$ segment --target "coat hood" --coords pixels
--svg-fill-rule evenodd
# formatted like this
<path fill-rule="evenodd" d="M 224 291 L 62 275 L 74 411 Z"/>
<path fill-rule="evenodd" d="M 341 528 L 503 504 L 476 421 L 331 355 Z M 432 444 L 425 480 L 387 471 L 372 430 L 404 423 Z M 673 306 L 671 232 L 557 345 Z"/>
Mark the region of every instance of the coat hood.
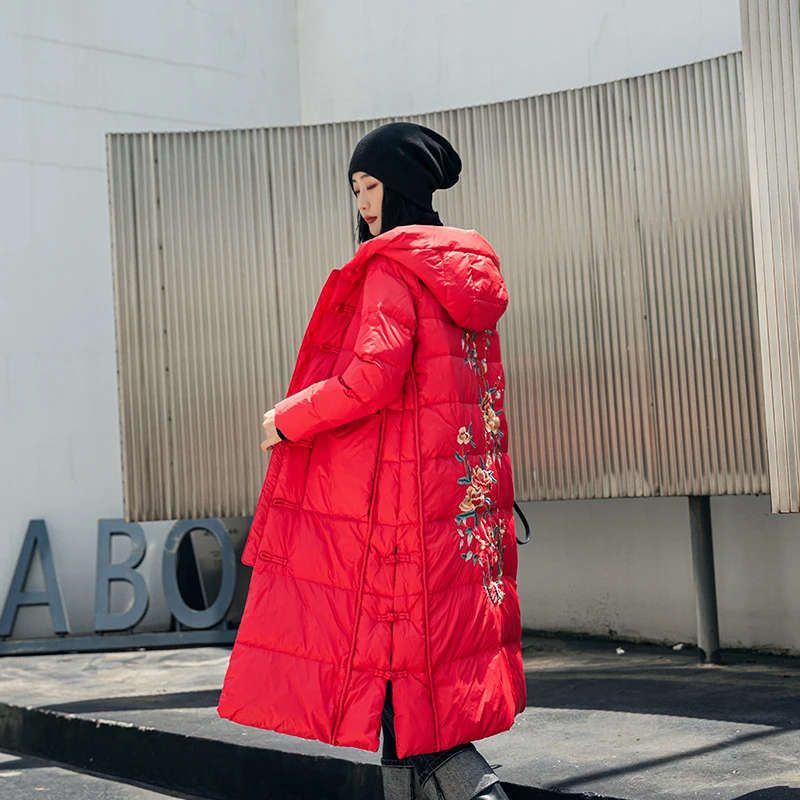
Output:
<path fill-rule="evenodd" d="M 379 253 L 398 262 L 418 276 L 434 295 L 458 326 L 475 330 L 494 328 L 508 306 L 507 288 L 500 271 L 500 260 L 493 248 L 477 231 L 444 226 L 410 225 L 396 228 L 361 244 L 354 257 L 342 270 L 347 271 L 357 269 L 372 256 Z"/>

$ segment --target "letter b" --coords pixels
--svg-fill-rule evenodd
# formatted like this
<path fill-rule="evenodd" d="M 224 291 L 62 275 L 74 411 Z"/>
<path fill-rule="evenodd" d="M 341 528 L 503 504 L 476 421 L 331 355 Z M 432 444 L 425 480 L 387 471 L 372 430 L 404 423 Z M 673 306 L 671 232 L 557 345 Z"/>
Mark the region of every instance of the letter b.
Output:
<path fill-rule="evenodd" d="M 142 527 L 137 523 L 125 523 L 121 520 L 98 520 L 98 539 L 96 581 L 94 627 L 96 632 L 127 630 L 136 625 L 145 614 L 149 600 L 146 584 L 143 576 L 135 570 L 144 557 L 146 549 L 145 537 Z M 135 595 L 132 604 L 125 612 L 114 614 L 110 613 L 109 602 L 110 583 L 115 580 L 128 582 L 131 586 Z M 131 552 L 126 560 L 118 563 L 111 563 L 111 542 L 114 535 L 127 536 L 131 541 Z"/>

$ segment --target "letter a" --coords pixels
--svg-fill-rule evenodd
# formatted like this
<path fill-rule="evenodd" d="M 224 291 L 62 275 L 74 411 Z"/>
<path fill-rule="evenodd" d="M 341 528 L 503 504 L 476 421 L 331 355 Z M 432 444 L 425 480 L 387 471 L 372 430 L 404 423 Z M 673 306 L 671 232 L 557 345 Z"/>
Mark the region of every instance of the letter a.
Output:
<path fill-rule="evenodd" d="M 30 521 L 11 583 L 6 602 L 0 621 L 0 636 L 5 637 L 11 634 L 19 607 L 27 605 L 49 605 L 54 633 L 61 634 L 70 633 L 61 593 L 57 578 L 45 521 L 40 519 Z M 46 589 L 42 591 L 28 591 L 24 589 L 37 545 L 39 550 Z"/>

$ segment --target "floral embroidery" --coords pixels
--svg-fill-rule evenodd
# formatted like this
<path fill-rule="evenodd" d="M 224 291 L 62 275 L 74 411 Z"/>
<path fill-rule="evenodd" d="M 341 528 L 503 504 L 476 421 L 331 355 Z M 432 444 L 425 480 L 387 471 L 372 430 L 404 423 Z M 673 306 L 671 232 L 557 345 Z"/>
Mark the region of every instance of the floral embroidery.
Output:
<path fill-rule="evenodd" d="M 464 363 L 470 365 L 477 378 L 477 402 L 482 414 L 485 432 L 486 452 L 479 457 L 479 466 L 472 467 L 466 458 L 470 448 L 477 448 L 473 435 L 473 424 L 459 428 L 455 456 L 465 467 L 465 475 L 457 482 L 466 486 L 466 493 L 459 506 L 460 513 L 455 516 L 460 539 L 461 557 L 468 563 L 482 566 L 484 587 L 491 603 L 500 604 L 504 597 L 503 576 L 503 540 L 506 528 L 506 521 L 495 519 L 491 490 L 498 482 L 494 474 L 494 461 L 501 451 L 501 439 L 504 435 L 501 429 L 499 414 L 503 412 L 494 409 L 502 391 L 498 386 L 490 387 L 486 375 L 488 371 L 487 357 L 493 333 L 491 329 L 480 332 L 462 329 L 462 348 L 465 352 Z M 483 343 L 483 355 L 478 355 L 478 337 L 480 333 Z"/>

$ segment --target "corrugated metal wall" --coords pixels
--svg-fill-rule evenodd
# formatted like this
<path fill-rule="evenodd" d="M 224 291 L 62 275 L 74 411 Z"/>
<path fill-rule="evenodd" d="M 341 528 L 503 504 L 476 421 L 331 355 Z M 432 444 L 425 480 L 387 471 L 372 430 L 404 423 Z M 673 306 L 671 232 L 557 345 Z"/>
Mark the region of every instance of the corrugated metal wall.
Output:
<path fill-rule="evenodd" d="M 761 355 L 765 366 L 763 379 L 773 512 L 800 512 L 800 288 L 798 284 L 800 268 L 800 0 L 741 0 L 748 148 L 751 180 L 756 269 L 761 329 Z"/>
<path fill-rule="evenodd" d="M 410 118 L 440 130 L 454 142 L 466 165 L 459 185 L 435 198 L 445 223 L 478 230 L 496 245 L 512 299 L 499 331 L 509 386 L 507 399 L 517 500 L 669 495 L 763 493 L 769 491 L 762 405 L 748 182 L 745 157 L 741 58 L 739 54 L 666 72 L 574 91 Z M 352 255 L 355 206 L 345 178 L 350 152 L 361 135 L 384 120 L 264 130 L 203 133 L 111 135 L 108 140 L 120 365 L 126 518 L 139 520 L 252 513 L 268 457 L 259 449 L 261 415 L 284 395 L 308 316 L 327 274 Z"/>
<path fill-rule="evenodd" d="M 249 513 L 263 470 L 263 454 L 258 448 L 258 422 L 265 399 L 257 387 L 278 386 L 284 380 L 285 366 L 279 355 L 264 357 L 271 344 L 281 342 L 274 263 L 268 154 L 265 132 L 112 137 L 109 152 L 120 396 L 122 428 L 125 519 L 141 520 L 207 517 Z"/>

